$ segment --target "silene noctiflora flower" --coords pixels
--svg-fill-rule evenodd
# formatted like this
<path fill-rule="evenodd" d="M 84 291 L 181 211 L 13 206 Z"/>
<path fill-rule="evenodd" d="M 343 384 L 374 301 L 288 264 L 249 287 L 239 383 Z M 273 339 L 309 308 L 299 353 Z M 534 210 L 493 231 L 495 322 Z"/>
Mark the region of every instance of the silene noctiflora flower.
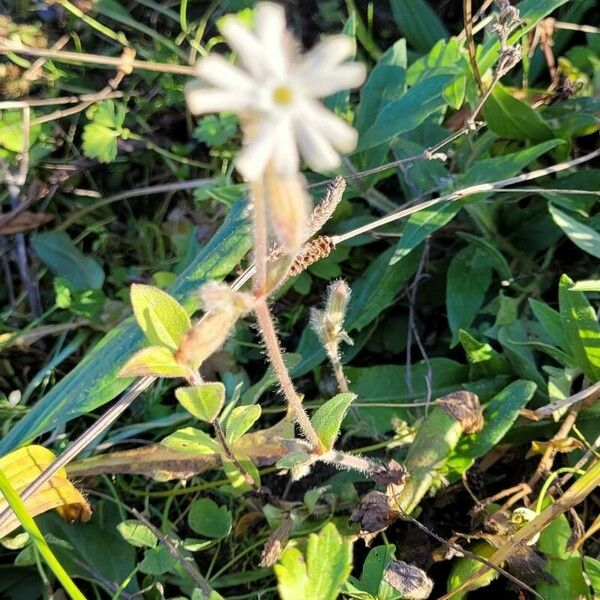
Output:
<path fill-rule="evenodd" d="M 246 142 L 236 161 L 236 167 L 246 181 L 256 181 L 268 170 L 282 179 L 298 178 L 300 156 L 314 171 L 328 171 L 340 166 L 340 153 L 349 153 L 356 147 L 357 133 L 353 128 L 324 107 L 318 100 L 341 90 L 357 87 L 365 80 L 365 65 L 355 62 L 346 62 L 355 52 L 354 41 L 348 36 L 338 35 L 327 38 L 304 55 L 299 52 L 298 45 L 287 29 L 283 7 L 270 2 L 261 2 L 256 5 L 254 26 L 251 31 L 235 15 L 227 16 L 221 23 L 220 30 L 226 41 L 236 54 L 239 66 L 234 66 L 221 56 L 214 54 L 203 59 L 197 64 L 198 81 L 190 82 L 185 91 L 190 112 L 197 114 L 226 111 L 236 113 L 242 121 Z"/>

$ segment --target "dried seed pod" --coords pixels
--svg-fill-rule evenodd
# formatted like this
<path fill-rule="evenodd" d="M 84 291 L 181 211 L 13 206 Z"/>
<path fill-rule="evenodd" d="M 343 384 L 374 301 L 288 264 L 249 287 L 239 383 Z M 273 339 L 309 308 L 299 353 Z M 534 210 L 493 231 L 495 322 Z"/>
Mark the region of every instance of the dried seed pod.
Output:
<path fill-rule="evenodd" d="M 306 243 L 301 253 L 296 257 L 289 271 L 289 276 L 292 277 L 299 274 L 305 270 L 311 265 L 320 260 L 327 257 L 335 249 L 335 245 L 332 239 L 327 236 L 320 236 Z"/>
<path fill-rule="evenodd" d="M 388 564 L 383 573 L 383 580 L 400 593 L 401 597 L 407 600 L 423 600 L 429 597 L 433 589 L 433 582 L 424 571 L 415 566 L 402 561 L 393 561 Z"/>

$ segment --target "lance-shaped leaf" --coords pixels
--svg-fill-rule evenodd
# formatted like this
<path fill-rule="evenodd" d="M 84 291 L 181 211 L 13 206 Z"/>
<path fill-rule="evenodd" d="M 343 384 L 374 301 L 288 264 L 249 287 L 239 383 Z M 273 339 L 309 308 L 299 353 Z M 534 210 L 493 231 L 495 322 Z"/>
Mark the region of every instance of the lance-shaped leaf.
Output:
<path fill-rule="evenodd" d="M 356 394 L 346 392 L 339 394 L 328 401 L 315 412 L 311 419 L 311 422 L 321 443 L 323 450 L 327 451 L 332 449 L 339 434 L 342 422 L 352 402 L 356 398 Z"/>
<path fill-rule="evenodd" d="M 62 517 L 69 521 L 79 520 L 88 521 L 91 515 L 91 509 L 83 496 L 67 478 L 66 469 L 61 469 L 51 479 L 40 487 L 37 492 L 25 501 L 25 505 L 30 515 L 35 516 L 55 508 Z M 0 459 L 0 468 L 10 483 L 12 488 L 20 495 L 30 483 L 40 475 L 57 457 L 49 450 L 39 445 L 30 445 L 10 453 Z M 7 519 L 0 524 L 0 538 L 4 537 L 19 527 L 20 522 L 12 510 Z M 4 497 L 0 497 L 0 513 L 8 507 L 8 503 Z"/>
<path fill-rule="evenodd" d="M 119 373 L 119 377 L 141 377 L 151 375 L 169 378 L 186 378 L 190 372 L 189 368 L 178 363 L 170 349 L 164 346 L 155 345 L 144 348 L 136 353 L 128 360 Z"/>
<path fill-rule="evenodd" d="M 178 348 L 183 336 L 191 327 L 191 321 L 183 307 L 169 294 L 153 286 L 138 284 L 132 284 L 131 289 L 131 301 L 135 317 L 146 337 L 151 344 L 164 345 L 174 350 Z"/>
<path fill-rule="evenodd" d="M 575 359 L 578 365 L 589 379 L 594 382 L 600 380 L 600 327 L 594 310 L 585 297 L 583 293 L 570 290 L 573 282 L 568 276 L 564 275 L 560 279 L 559 292 L 559 301 L 561 321 L 570 353 Z"/>
<path fill-rule="evenodd" d="M 181 387 L 175 390 L 175 395 L 180 404 L 195 417 L 205 422 L 212 423 L 218 416 L 223 406 L 225 399 L 225 386 L 219 382 L 208 382 L 188 387 Z"/>

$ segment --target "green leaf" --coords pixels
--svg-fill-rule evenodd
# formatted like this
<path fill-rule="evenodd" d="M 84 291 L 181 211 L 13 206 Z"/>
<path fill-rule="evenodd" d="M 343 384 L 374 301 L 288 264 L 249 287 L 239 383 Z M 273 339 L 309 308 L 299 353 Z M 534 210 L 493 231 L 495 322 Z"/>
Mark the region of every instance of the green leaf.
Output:
<path fill-rule="evenodd" d="M 532 398 L 536 390 L 536 384 L 530 381 L 518 380 L 509 385 L 484 405 L 484 427 L 480 432 L 462 437 L 447 462 L 447 468 L 461 474 L 467 470 L 476 459 L 484 455 L 500 442 L 509 431 L 519 416 L 520 412 Z"/>
<path fill-rule="evenodd" d="M 175 451 L 196 454 L 211 454 L 220 453 L 221 448 L 218 443 L 210 437 L 207 433 L 192 427 L 186 427 L 171 434 L 162 440 L 161 444 Z"/>
<path fill-rule="evenodd" d="M 154 548 L 151 548 L 145 551 L 143 560 L 139 564 L 138 569 L 144 574 L 157 576 L 165 574 L 175 568 L 177 564 L 177 560 L 171 555 L 166 547 L 161 545 Z"/>
<path fill-rule="evenodd" d="M 124 539 L 133 546 L 138 547 L 148 547 L 152 548 L 156 547 L 158 541 L 154 533 L 146 525 L 139 521 L 134 519 L 123 521 L 117 525 L 117 529 Z"/>
<path fill-rule="evenodd" d="M 340 393 L 321 406 L 312 416 L 311 422 L 324 449 L 328 451 L 332 449 L 340 431 L 341 424 L 352 402 L 357 396 L 352 393 Z"/>
<path fill-rule="evenodd" d="M 206 115 L 200 119 L 193 133 L 193 137 L 199 141 L 205 143 L 211 147 L 217 147 L 225 145 L 232 137 L 236 135 L 238 128 L 238 121 L 234 115 L 228 114 L 226 115 Z"/>
<path fill-rule="evenodd" d="M 223 406 L 225 399 L 225 386 L 219 382 L 208 382 L 188 387 L 180 387 L 175 390 L 175 395 L 180 404 L 190 413 L 197 418 L 208 423 L 212 423 L 218 416 Z"/>
<path fill-rule="evenodd" d="M 444 88 L 443 93 L 443 98 L 449 106 L 457 110 L 461 107 L 465 99 L 466 85 L 467 80 L 466 76 L 459 76 Z"/>
<path fill-rule="evenodd" d="M 567 339 L 563 330 L 560 313 L 541 301 L 530 298 L 529 304 L 535 316 L 553 342 L 559 346 L 564 351 L 568 350 L 568 346 Z"/>
<path fill-rule="evenodd" d="M 451 592 L 459 588 L 479 570 L 481 569 L 482 563 L 477 559 L 465 557 L 461 557 L 456 560 L 448 578 L 447 585 L 447 591 Z M 464 600 L 468 596 L 468 591 L 481 588 L 487 586 L 500 576 L 497 571 L 490 569 L 470 585 L 468 586 L 467 591 L 460 592 L 453 595 L 454 600 Z M 495 549 L 491 544 L 480 540 L 468 549 L 474 554 L 484 558 L 488 558 L 494 553 Z"/>
<path fill-rule="evenodd" d="M 398 405 L 418 401 L 425 401 L 428 390 L 427 379 L 430 368 L 432 373 L 431 388 L 432 400 L 461 388 L 462 383 L 468 381 L 468 367 L 449 359 L 436 357 L 429 360 L 429 365 L 423 362 L 414 363 L 408 367 L 401 365 L 376 365 L 362 368 L 348 367 L 344 370 L 350 382 L 351 391 L 357 394 L 359 401 L 356 407 L 359 417 L 359 424 L 363 424 L 380 433 L 389 432 L 392 428 L 392 418 L 397 417 L 412 423 L 415 419 L 413 411 Z M 407 379 L 410 372 L 412 383 L 412 395 L 407 384 Z M 353 412 L 346 419 L 354 424 Z M 368 408 L 370 403 L 377 404 L 372 408 Z"/>
<path fill-rule="evenodd" d="M 399 30 L 405 36 L 412 47 L 419 52 L 427 52 L 438 40 L 448 37 L 448 32 L 443 22 L 425 0 L 390 0 L 393 15 Z"/>
<path fill-rule="evenodd" d="M 366 589 L 371 595 L 379 600 L 389 600 L 389 590 L 385 588 L 392 588 L 383 579 L 384 573 L 386 568 L 395 557 L 395 545 L 376 546 L 370 550 L 363 565 L 361 580 L 364 584 Z M 397 596 L 397 593 L 393 595 Z"/>
<path fill-rule="evenodd" d="M 433 113 L 446 106 L 446 102 L 443 96 L 444 88 L 454 80 L 454 75 L 437 75 L 421 81 L 408 90 L 399 100 L 387 103 L 381 110 L 368 130 L 360 137 L 357 152 L 363 151 L 388 141 L 400 134 L 414 129 Z"/>
<path fill-rule="evenodd" d="M 462 329 L 466 330 L 470 327 L 484 302 L 486 293 L 491 282 L 492 266 L 488 256 L 478 248 L 474 246 L 468 246 L 456 254 L 450 262 L 447 276 L 446 301 L 449 327 L 453 335 L 452 346 L 458 344 L 458 332 Z"/>
<path fill-rule="evenodd" d="M 572 242 L 581 249 L 596 258 L 600 258 L 600 235 L 597 231 L 558 209 L 553 203 L 548 203 L 548 209 L 554 221 L 563 231 Z"/>
<path fill-rule="evenodd" d="M 131 301 L 135 318 L 150 344 L 164 345 L 173 350 L 177 350 L 185 333 L 191 328 L 191 321 L 184 309 L 172 296 L 156 287 L 140 284 L 133 284 L 130 289 Z"/>
<path fill-rule="evenodd" d="M 208 498 L 202 498 L 192 502 L 188 516 L 188 525 L 194 532 L 205 537 L 215 539 L 219 539 L 227 537 L 231 531 L 232 525 L 232 519 L 231 514 L 225 506 L 219 506 L 212 500 Z"/>
<path fill-rule="evenodd" d="M 149 346 L 137 352 L 128 360 L 119 373 L 119 377 L 144 377 L 150 375 L 169 378 L 187 378 L 190 372 L 189 367 L 178 364 L 171 350 L 163 346 Z"/>
<path fill-rule="evenodd" d="M 590 381 L 594 382 L 600 380 L 600 329 L 595 311 L 582 293 L 570 290 L 573 282 L 567 275 L 562 275 L 559 285 L 559 301 L 561 321 L 566 337 L 569 351 Z"/>
<path fill-rule="evenodd" d="M 527 333 L 523 324 L 521 321 L 516 321 L 510 325 L 500 327 L 498 334 L 498 341 L 502 346 L 509 361 L 512 367 L 518 375 L 524 379 L 530 380 L 535 382 L 541 390 L 546 390 L 546 383 L 545 379 L 538 370 L 532 351 L 526 344 L 528 342 Z"/>
<path fill-rule="evenodd" d="M 475 380 L 498 375 L 510 374 L 511 370 L 507 361 L 501 354 L 494 350 L 490 344 L 484 342 L 480 342 L 465 331 L 461 329 L 458 334 L 458 338 L 466 354 L 468 362 L 472 367 L 470 370 L 470 379 Z"/>
<path fill-rule="evenodd" d="M 565 515 L 560 515 L 541 532 L 537 547 L 546 557 L 544 571 L 554 578 L 554 582 L 542 581 L 536 585 L 536 591 L 547 600 L 562 600 L 566 598 L 578 598 L 590 599 L 589 590 L 584 578 L 583 569 L 583 561 L 579 551 L 569 549 L 569 541 L 571 537 L 571 528 Z"/>
<path fill-rule="evenodd" d="M 276 464 L 277 468 L 282 469 L 290 469 L 297 466 L 310 462 L 310 456 L 304 452 L 296 451 L 297 452 L 292 452 L 278 460 Z"/>
<path fill-rule="evenodd" d="M 56 305 L 60 308 L 67 309 L 74 313 L 85 318 L 95 321 L 99 319 L 107 298 L 100 289 L 93 289 L 79 290 L 75 289 L 69 281 L 62 277 L 55 277 L 53 283 Z"/>
<path fill-rule="evenodd" d="M 334 600 L 338 597 L 342 586 L 351 571 L 352 549 L 351 543 L 340 536 L 334 524 L 330 522 L 325 525 L 318 535 L 313 533 L 309 535 L 305 557 L 296 547 L 288 548 L 283 552 L 280 561 L 273 567 L 277 578 L 279 594 L 282 600 Z"/>
<path fill-rule="evenodd" d="M 226 436 L 227 440 L 230 444 L 234 444 L 238 439 L 248 431 L 259 418 L 261 414 L 261 405 L 251 405 L 249 406 L 239 406 L 234 408 L 229 415 L 226 422 L 225 427 Z"/>
<path fill-rule="evenodd" d="M 590 581 L 593 590 L 596 595 L 600 596 L 600 561 L 592 557 L 588 556 L 583 556 L 584 564 L 584 568 L 587 575 Z"/>
<path fill-rule="evenodd" d="M 576 282 L 572 285 L 570 289 L 571 291 L 588 292 L 600 292 L 600 279 L 591 279 L 589 280 L 581 280 Z"/>
<path fill-rule="evenodd" d="M 75 290 L 100 289 L 104 281 L 104 271 L 96 259 L 85 255 L 77 248 L 69 236 L 64 231 L 52 231 L 35 235 L 32 241 L 32 245 L 36 253 L 42 261 L 55 275 L 65 278 Z"/>
<path fill-rule="evenodd" d="M 117 155 L 117 141 L 121 134 L 126 112 L 124 105 L 120 104 L 116 105 L 111 99 L 100 103 L 88 111 L 88 116 L 91 116 L 91 121 L 85 125 L 82 138 L 82 146 L 84 154 L 89 158 L 94 158 L 104 163 L 113 162 Z"/>
<path fill-rule="evenodd" d="M 501 137 L 518 140 L 544 141 L 551 139 L 554 135 L 551 129 L 538 112 L 532 108 L 526 103 L 511 96 L 503 86 L 498 83 L 494 87 L 490 96 L 484 105 L 483 114 L 490 129 Z"/>
<path fill-rule="evenodd" d="M 116 327 L 101 340 L 69 374 L 64 377 L 13 426 L 0 442 L 0 455 L 83 414 L 87 414 L 110 401 L 126 388 L 129 382 L 116 376 L 122 365 L 143 343 L 143 335 L 134 319 L 130 318 Z M 222 279 L 233 269 L 250 248 L 250 230 L 245 211 L 245 202 L 240 201 L 232 207 L 225 222 L 219 230 L 195 257 L 192 263 L 179 275 L 175 284 L 170 288 L 169 293 L 182 303 L 188 315 L 199 308 L 199 301 L 193 292 L 204 282 L 211 279 Z"/>
<path fill-rule="evenodd" d="M 405 284 L 414 273 L 417 267 L 419 257 L 417 251 L 405 260 L 395 264 L 390 264 L 393 250 L 389 250 L 379 255 L 368 267 L 362 277 L 352 286 L 352 294 L 347 314 L 346 325 L 350 329 L 362 329 L 377 317 L 383 310 L 389 306 Z"/>

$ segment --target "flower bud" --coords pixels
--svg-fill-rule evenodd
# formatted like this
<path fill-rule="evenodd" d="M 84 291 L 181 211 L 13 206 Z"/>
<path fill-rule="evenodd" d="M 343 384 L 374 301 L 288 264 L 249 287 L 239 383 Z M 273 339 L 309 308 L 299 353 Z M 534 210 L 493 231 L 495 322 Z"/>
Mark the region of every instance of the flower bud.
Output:
<path fill-rule="evenodd" d="M 350 344 L 354 343 L 343 328 L 348 304 L 351 291 L 346 282 L 341 279 L 332 283 L 328 289 L 326 302 L 324 310 L 311 309 L 310 323 L 313 328 L 325 346 L 332 344 L 338 345 L 341 340 Z"/>
<path fill-rule="evenodd" d="M 311 203 L 300 176 L 282 178 L 271 172 L 265 177 L 266 193 L 266 209 L 270 225 L 279 243 L 288 254 L 295 254 L 301 247 L 307 237 L 307 226 L 310 215 Z"/>

